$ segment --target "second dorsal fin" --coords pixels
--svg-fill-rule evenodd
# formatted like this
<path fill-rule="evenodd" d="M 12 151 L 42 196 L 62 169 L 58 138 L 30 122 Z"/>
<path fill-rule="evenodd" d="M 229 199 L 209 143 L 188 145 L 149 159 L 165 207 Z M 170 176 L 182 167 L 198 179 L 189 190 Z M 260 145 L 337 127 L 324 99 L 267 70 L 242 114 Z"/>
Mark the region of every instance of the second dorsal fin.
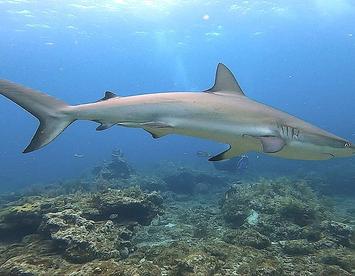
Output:
<path fill-rule="evenodd" d="M 104 97 L 99 100 L 100 101 L 104 101 L 114 98 L 119 97 L 118 95 L 112 92 L 108 91 L 106 91 Z"/>
<path fill-rule="evenodd" d="M 208 90 L 204 91 L 207 92 L 214 93 L 230 94 L 245 95 L 239 85 L 233 74 L 224 64 L 220 63 L 219 63 L 217 67 L 216 73 L 215 82 L 214 86 Z"/>

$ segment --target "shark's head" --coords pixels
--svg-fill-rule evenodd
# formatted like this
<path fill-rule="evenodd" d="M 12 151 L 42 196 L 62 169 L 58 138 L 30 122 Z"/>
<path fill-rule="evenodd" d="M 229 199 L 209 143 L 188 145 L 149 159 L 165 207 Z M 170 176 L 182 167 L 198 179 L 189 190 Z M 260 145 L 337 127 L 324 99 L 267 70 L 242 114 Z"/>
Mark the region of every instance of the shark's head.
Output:
<path fill-rule="evenodd" d="M 302 122 L 296 127 L 291 127 L 288 125 L 279 125 L 279 132 L 285 146 L 283 148 L 282 140 L 277 143 L 283 149 L 275 155 L 277 155 L 292 159 L 315 160 L 325 160 L 334 158 L 355 156 L 355 145 L 347 140 L 321 129 L 304 122 Z M 271 141 L 276 145 L 278 140 Z"/>
<path fill-rule="evenodd" d="M 303 139 L 305 143 L 308 143 L 310 150 L 314 151 L 315 155 L 317 153 L 326 157 L 324 159 L 338 158 L 341 157 L 348 157 L 355 156 L 355 145 L 348 141 L 344 139 L 334 135 L 326 133 L 307 133 L 303 135 Z"/>
<path fill-rule="evenodd" d="M 344 140 L 340 139 L 342 140 L 335 140 L 331 143 L 329 145 L 321 147 L 326 151 L 325 153 L 330 155 L 332 158 L 337 157 L 346 157 L 355 156 L 355 147 L 351 142 Z"/>

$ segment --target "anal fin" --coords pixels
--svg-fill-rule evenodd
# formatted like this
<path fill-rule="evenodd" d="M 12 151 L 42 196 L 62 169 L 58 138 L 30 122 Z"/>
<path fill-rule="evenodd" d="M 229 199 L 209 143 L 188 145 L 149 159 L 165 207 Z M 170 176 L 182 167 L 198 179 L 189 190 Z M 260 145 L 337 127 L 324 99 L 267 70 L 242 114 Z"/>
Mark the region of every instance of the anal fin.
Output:
<path fill-rule="evenodd" d="M 114 123 L 100 123 L 102 124 L 95 129 L 98 131 L 100 131 L 105 130 L 109 128 L 110 128 L 116 124 Z"/>
<path fill-rule="evenodd" d="M 151 134 L 152 138 L 157 139 L 162 137 L 168 134 L 166 133 L 162 133 L 155 130 L 149 130 L 145 129 L 147 132 Z"/>
<path fill-rule="evenodd" d="M 141 124 L 142 128 L 149 132 L 154 139 L 160 138 L 168 134 L 167 128 L 168 129 L 172 128 L 172 126 L 168 124 L 161 122 L 147 122 Z"/>

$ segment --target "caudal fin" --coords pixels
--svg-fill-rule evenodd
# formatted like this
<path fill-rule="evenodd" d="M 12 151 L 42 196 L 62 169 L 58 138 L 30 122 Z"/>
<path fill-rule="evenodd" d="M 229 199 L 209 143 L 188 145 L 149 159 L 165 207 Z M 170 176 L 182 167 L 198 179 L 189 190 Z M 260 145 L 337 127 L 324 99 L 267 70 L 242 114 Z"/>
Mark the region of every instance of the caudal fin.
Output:
<path fill-rule="evenodd" d="M 11 100 L 33 115 L 39 120 L 40 124 L 30 143 L 23 152 L 26 153 L 39 149 L 53 141 L 60 133 L 72 123 L 75 119 L 63 111 L 70 107 L 65 103 L 52 97 L 42 93 L 10 82 L 6 80 L 0 80 L 0 94 Z"/>

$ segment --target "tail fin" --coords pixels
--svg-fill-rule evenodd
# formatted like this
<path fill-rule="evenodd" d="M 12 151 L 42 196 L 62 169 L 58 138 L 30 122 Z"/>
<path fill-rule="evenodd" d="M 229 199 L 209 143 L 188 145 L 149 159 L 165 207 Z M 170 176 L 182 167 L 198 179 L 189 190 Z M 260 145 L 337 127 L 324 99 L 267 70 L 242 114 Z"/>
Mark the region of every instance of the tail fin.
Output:
<path fill-rule="evenodd" d="M 14 102 L 33 115 L 39 120 L 40 124 L 30 143 L 22 153 L 27 153 L 39 149 L 48 144 L 52 141 L 66 128 L 75 120 L 63 112 L 63 111 L 70 106 L 61 101 L 42 93 L 10 82 L 5 80 L 0 80 L 0 94 L 1 94 Z"/>

